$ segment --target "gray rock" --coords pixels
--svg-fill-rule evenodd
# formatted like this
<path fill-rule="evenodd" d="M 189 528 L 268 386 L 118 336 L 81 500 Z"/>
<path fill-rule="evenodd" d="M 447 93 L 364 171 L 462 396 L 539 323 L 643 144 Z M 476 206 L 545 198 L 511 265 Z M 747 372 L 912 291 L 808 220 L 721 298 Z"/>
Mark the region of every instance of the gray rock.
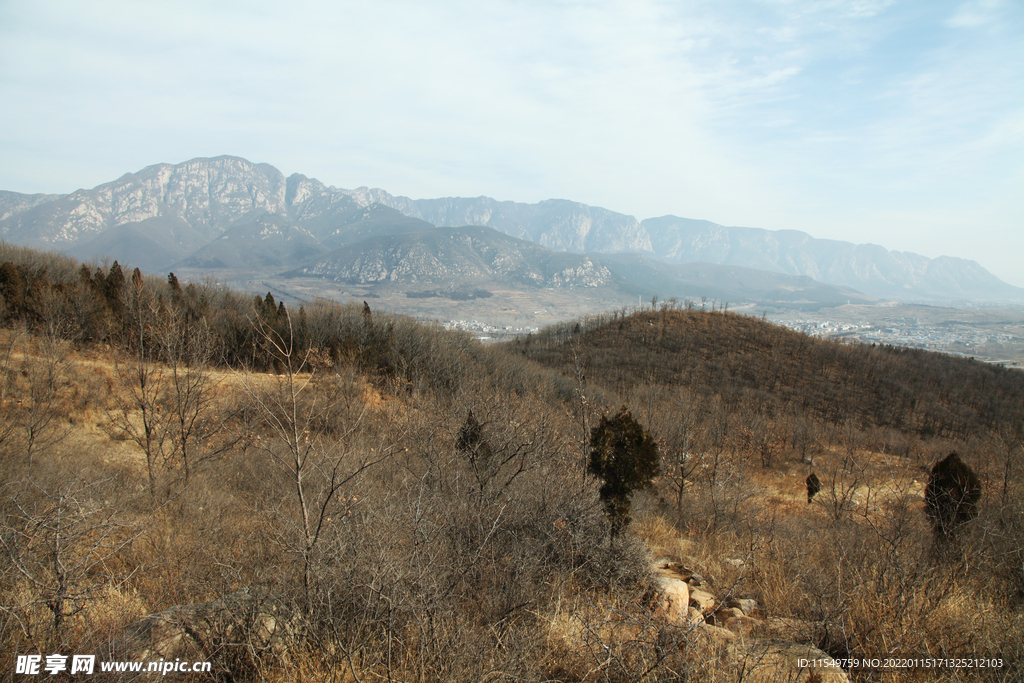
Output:
<path fill-rule="evenodd" d="M 169 660 L 190 658 L 218 663 L 245 654 L 251 656 L 269 654 L 281 657 L 299 633 L 297 616 L 283 604 L 246 589 L 210 602 L 177 606 L 144 617 L 127 628 L 121 638 L 110 645 L 110 657 L 122 660 Z"/>

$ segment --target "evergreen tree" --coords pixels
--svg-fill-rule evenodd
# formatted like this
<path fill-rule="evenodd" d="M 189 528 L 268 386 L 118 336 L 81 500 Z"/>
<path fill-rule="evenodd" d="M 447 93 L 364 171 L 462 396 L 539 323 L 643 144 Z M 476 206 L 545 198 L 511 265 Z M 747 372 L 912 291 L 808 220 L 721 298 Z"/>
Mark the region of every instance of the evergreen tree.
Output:
<path fill-rule="evenodd" d="M 168 273 L 167 281 L 172 293 L 172 298 L 176 301 L 180 299 L 182 292 L 180 284 L 177 278 L 173 272 Z"/>
<path fill-rule="evenodd" d="M 13 262 L 8 261 L 0 265 L 0 295 L 6 308 L 6 316 L 13 318 L 19 316 L 23 313 L 25 302 L 25 285 L 24 280 Z"/>
<path fill-rule="evenodd" d="M 611 536 L 613 540 L 630 522 L 631 496 L 633 492 L 649 487 L 660 471 L 660 458 L 656 442 L 648 431 L 623 407 L 617 415 L 610 419 L 605 415 L 601 417 L 600 423 L 591 432 L 591 451 L 588 471 L 602 480 L 600 495 L 611 523 Z"/>
<path fill-rule="evenodd" d="M 115 308 L 120 305 L 120 297 L 126 281 L 125 277 L 119 263 L 115 260 L 110 269 L 106 277 L 105 284 L 105 295 L 109 304 Z"/>
<path fill-rule="evenodd" d="M 982 495 L 981 483 L 974 471 L 954 452 L 933 466 L 925 492 L 926 511 L 932 523 L 936 534 L 946 537 L 951 536 L 962 524 L 977 516 L 977 507 Z"/>
<path fill-rule="evenodd" d="M 490 448 L 483 435 L 483 427 L 476 418 L 470 409 L 466 421 L 460 430 L 457 441 L 457 446 L 461 452 L 467 453 L 471 461 L 475 461 L 478 457 L 489 458 L 491 454 Z"/>
<path fill-rule="evenodd" d="M 805 480 L 807 493 L 807 500 L 808 504 L 812 503 L 813 499 L 821 489 L 821 484 L 820 480 L 815 473 L 811 473 Z"/>

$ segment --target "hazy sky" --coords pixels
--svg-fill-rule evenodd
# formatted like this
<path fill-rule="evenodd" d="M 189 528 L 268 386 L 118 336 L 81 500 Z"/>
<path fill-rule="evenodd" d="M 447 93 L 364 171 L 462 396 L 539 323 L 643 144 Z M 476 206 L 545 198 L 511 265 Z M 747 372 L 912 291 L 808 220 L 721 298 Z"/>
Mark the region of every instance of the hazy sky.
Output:
<path fill-rule="evenodd" d="M 342 187 L 374 186 L 412 197 L 485 195 L 524 202 L 564 197 L 644 218 L 672 214 L 730 225 L 803 230 L 817 237 L 875 243 L 932 257 L 944 254 L 974 259 L 1006 281 L 1024 287 L 1024 1 L 832 0 L 566 2 L 519 0 L 500 2 L 278 2 L 0 0 L 0 190 L 70 193 L 154 164 L 230 153 Z"/>

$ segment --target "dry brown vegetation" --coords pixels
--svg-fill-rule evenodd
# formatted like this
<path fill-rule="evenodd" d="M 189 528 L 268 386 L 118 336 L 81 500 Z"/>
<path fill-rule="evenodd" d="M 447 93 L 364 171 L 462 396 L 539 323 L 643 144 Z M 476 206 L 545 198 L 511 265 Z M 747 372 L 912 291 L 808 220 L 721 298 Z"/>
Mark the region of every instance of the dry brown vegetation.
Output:
<path fill-rule="evenodd" d="M 858 673 L 863 680 L 1012 680 L 1024 654 L 1024 553 L 1021 480 L 1022 376 L 1017 372 L 923 352 L 818 342 L 757 320 L 717 311 L 678 310 L 666 305 L 661 310 L 608 315 L 552 329 L 514 347 L 550 368 L 563 368 L 567 378 L 587 376 L 580 389 L 603 403 L 624 401 L 660 437 L 665 466 L 658 491 L 650 497 L 641 534 L 656 553 L 675 557 L 734 592 L 758 597 L 770 635 L 811 643 L 837 657 L 1004 657 L 1008 670 L 981 672 L 913 670 Z M 984 489 L 979 516 L 948 538 L 936 538 L 924 508 L 924 491 L 932 464 L 957 450 L 978 473 Z M 805 477 L 815 471 L 823 486 L 811 506 L 806 503 Z"/>
<path fill-rule="evenodd" d="M 59 257 L 8 248 L 3 251 L 0 412 L 0 670 L 12 671 L 18 653 L 142 652 L 130 642 L 142 617 L 179 606 L 234 605 L 231 624 L 212 623 L 189 644 L 191 657 L 214 661 L 212 678 L 226 680 L 557 681 L 756 680 L 751 663 L 768 656 L 754 645 L 775 641 L 815 646 L 836 657 L 1002 657 L 1005 668 L 968 672 L 950 669 L 854 670 L 855 680 L 1011 680 L 1024 655 L 1024 507 L 1021 502 L 1024 381 L 1019 373 L 929 354 L 821 343 L 753 319 L 717 311 L 651 310 L 584 320 L 517 343 L 484 348 L 467 336 L 363 308 L 320 301 L 293 312 L 272 300 L 107 269 L 86 269 Z M 623 406 L 656 438 L 663 472 L 650 492 L 634 494 L 632 528 L 612 541 L 595 480 L 586 474 L 590 430 Z M 650 555 L 675 560 L 702 574 L 720 597 L 756 598 L 759 623 L 742 649 L 724 647 L 699 628 L 670 625 L 650 609 Z M 923 509 L 929 467 L 954 449 L 977 473 L 984 488 L 977 517 L 938 540 Z M 823 486 L 808 506 L 804 478 L 814 470 Z"/>

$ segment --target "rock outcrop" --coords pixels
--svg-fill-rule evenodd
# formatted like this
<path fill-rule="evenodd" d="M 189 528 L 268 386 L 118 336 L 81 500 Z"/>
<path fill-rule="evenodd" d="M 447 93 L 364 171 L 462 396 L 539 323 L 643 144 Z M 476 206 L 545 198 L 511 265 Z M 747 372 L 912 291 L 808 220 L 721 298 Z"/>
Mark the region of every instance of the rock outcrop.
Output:
<path fill-rule="evenodd" d="M 300 631 L 295 614 L 283 603 L 262 596 L 252 590 L 243 590 L 206 603 L 176 606 L 144 617 L 127 628 L 121 637 L 110 645 L 109 659 L 122 660 L 157 660 L 173 661 L 178 658 L 213 662 L 215 666 L 225 667 L 242 658 L 248 660 L 267 655 L 282 658 Z"/>
<path fill-rule="evenodd" d="M 664 619 L 670 629 L 682 629 L 674 640 L 714 658 L 723 659 L 745 671 L 743 680 L 758 683 L 772 683 L 776 681 L 791 681 L 795 683 L 849 683 L 849 676 L 828 654 L 808 644 L 790 640 L 785 637 L 813 636 L 816 632 L 809 624 L 807 629 L 784 628 L 775 621 L 757 618 L 758 604 L 754 598 L 717 597 L 711 585 L 695 573 L 679 564 L 660 559 L 654 563 L 656 593 L 652 605 L 656 618 Z M 684 612 L 678 603 L 684 595 L 688 597 L 689 608 Z M 744 566 L 740 564 L 729 563 L 734 568 Z"/>

